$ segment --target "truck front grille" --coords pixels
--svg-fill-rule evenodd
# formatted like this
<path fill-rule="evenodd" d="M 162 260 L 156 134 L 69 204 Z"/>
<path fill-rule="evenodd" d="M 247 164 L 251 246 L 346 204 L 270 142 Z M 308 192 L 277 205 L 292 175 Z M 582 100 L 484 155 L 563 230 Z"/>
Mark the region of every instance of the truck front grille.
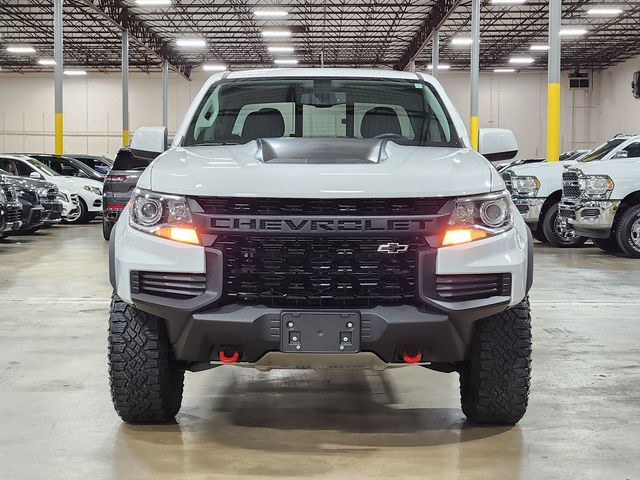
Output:
<path fill-rule="evenodd" d="M 511 195 L 513 193 L 512 182 L 512 176 L 510 172 L 506 172 L 502 174 L 502 176 L 503 180 L 508 191 Z"/>
<path fill-rule="evenodd" d="M 436 291 L 442 299 L 454 301 L 460 301 L 487 298 L 494 296 L 509 296 L 511 291 L 511 274 L 487 274 L 465 275 L 438 275 L 436 278 Z"/>
<path fill-rule="evenodd" d="M 382 199 L 303 199 L 281 198 L 251 198 L 229 197 L 193 197 L 207 214 L 229 215 L 242 214 L 273 216 L 301 215 L 312 216 L 336 216 L 345 215 L 354 216 L 433 215 L 438 213 L 447 202 L 447 198 L 404 198 Z"/>
<path fill-rule="evenodd" d="M 577 172 L 568 171 L 570 172 L 563 172 L 563 196 L 567 198 L 580 198 L 581 194 L 579 183 L 579 176 Z"/>
<path fill-rule="evenodd" d="M 423 236 L 404 236 L 399 238 L 381 237 L 360 238 L 356 237 L 259 235 L 220 235 L 212 246 L 223 251 L 224 263 L 224 279 L 222 303 L 257 303 L 279 307 L 364 307 L 388 304 L 415 303 L 416 293 L 418 250 L 429 248 Z M 392 254 L 378 252 L 379 246 L 392 243 L 407 245 L 406 252 Z"/>
<path fill-rule="evenodd" d="M 204 293 L 206 289 L 206 275 L 202 274 L 158 272 L 131 271 L 131 291 L 135 294 L 148 294 L 167 298 L 182 299 L 187 299 L 196 297 Z"/>

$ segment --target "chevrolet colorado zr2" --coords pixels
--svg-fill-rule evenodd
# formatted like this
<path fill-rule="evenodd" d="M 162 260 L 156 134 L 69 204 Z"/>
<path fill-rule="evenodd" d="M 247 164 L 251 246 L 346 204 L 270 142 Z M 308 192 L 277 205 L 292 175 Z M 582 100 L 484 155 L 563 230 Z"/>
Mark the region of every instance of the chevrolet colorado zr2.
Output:
<path fill-rule="evenodd" d="M 479 153 L 473 150 L 463 123 L 441 85 L 433 77 L 417 73 L 367 70 L 305 68 L 224 73 L 211 76 L 194 100 L 168 149 L 165 128 L 151 127 L 136 130 L 130 149 L 137 155 L 158 156 L 140 177 L 131 198 L 110 234 L 110 278 L 114 291 L 110 310 L 108 351 L 111 392 L 116 411 L 125 422 L 171 422 L 181 407 L 184 373 L 229 364 L 266 370 L 276 368 L 381 368 L 410 365 L 459 374 L 462 410 L 471 422 L 514 425 L 526 412 L 530 379 L 531 331 L 528 296 L 533 274 L 532 236 L 505 188 L 504 181 L 488 160 L 511 159 L 518 151 L 512 132 L 502 129 L 479 130 Z"/>

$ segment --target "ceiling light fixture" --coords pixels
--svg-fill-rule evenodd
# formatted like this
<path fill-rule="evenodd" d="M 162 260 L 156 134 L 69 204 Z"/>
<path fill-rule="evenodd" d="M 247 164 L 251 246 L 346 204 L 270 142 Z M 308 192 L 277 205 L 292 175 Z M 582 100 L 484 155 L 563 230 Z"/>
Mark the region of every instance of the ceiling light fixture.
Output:
<path fill-rule="evenodd" d="M 446 64 L 438 64 L 437 70 L 448 70 L 452 67 L 450 65 Z M 433 70 L 433 65 L 431 64 L 430 63 L 427 67 L 428 70 Z"/>
<path fill-rule="evenodd" d="M 530 46 L 530 50 L 533 51 L 547 51 L 550 49 L 549 45 L 535 44 Z"/>
<path fill-rule="evenodd" d="M 507 5 L 512 4 L 522 4 L 526 3 L 527 0 L 491 0 L 491 4 Z"/>
<path fill-rule="evenodd" d="M 469 37 L 453 37 L 450 43 L 453 45 L 458 46 L 468 46 L 472 44 L 473 43 L 473 39 Z"/>
<path fill-rule="evenodd" d="M 45 66 L 51 66 L 56 65 L 56 61 L 54 59 L 46 58 L 41 58 L 43 59 L 39 59 L 37 63 L 40 65 Z"/>
<path fill-rule="evenodd" d="M 204 64 L 201 68 L 205 71 L 224 71 L 228 70 L 226 65 L 218 64 Z"/>
<path fill-rule="evenodd" d="M 562 27 L 559 33 L 562 36 L 581 36 L 587 33 L 587 30 L 583 28 L 575 27 Z"/>
<path fill-rule="evenodd" d="M 172 4 L 172 0 L 135 0 L 135 3 L 139 6 L 169 6 Z"/>
<path fill-rule="evenodd" d="M 593 7 L 588 9 L 587 12 L 588 15 L 615 16 L 621 14 L 623 11 L 623 9 L 617 6 L 603 6 L 599 7 Z"/>
<path fill-rule="evenodd" d="M 288 30 L 263 30 L 262 33 L 263 37 L 275 38 L 276 37 L 290 37 L 292 34 L 292 32 Z"/>
<path fill-rule="evenodd" d="M 511 68 L 497 68 L 493 70 L 496 73 L 514 73 L 515 71 L 515 69 Z"/>
<path fill-rule="evenodd" d="M 201 38 L 182 38 L 176 40 L 176 46 L 184 48 L 204 48 L 206 45 L 206 41 Z"/>
<path fill-rule="evenodd" d="M 509 63 L 514 64 L 531 64 L 535 62 L 535 59 L 531 57 L 512 57 L 509 59 Z"/>
<path fill-rule="evenodd" d="M 64 74 L 70 76 L 83 76 L 87 74 L 88 73 L 84 70 L 77 70 L 73 69 L 75 70 L 64 70 Z"/>
<path fill-rule="evenodd" d="M 298 60 L 296 59 L 287 59 L 281 58 L 283 59 L 275 59 L 274 62 L 276 64 L 289 65 L 293 65 L 298 64 Z"/>
<path fill-rule="evenodd" d="M 255 16 L 259 17 L 280 18 L 288 16 L 288 12 L 284 10 L 254 10 L 253 12 Z"/>
<path fill-rule="evenodd" d="M 23 54 L 31 54 L 35 53 L 35 49 L 34 48 L 30 46 L 13 45 L 7 47 L 6 50 L 8 53 Z"/>
<path fill-rule="evenodd" d="M 292 53 L 296 50 L 292 47 L 282 46 L 269 46 L 267 50 L 271 53 Z"/>

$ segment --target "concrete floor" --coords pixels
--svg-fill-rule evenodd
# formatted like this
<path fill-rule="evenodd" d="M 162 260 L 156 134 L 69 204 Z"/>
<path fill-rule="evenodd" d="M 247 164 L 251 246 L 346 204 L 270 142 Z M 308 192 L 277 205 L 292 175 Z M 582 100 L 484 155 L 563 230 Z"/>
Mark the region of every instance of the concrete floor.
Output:
<path fill-rule="evenodd" d="M 31 237 L 21 237 L 0 242 L 0 477 L 4 479 L 102 479 L 106 478 L 201 479 L 257 479 L 276 478 L 347 479 L 433 478 L 438 479 L 628 479 L 640 477 L 640 262 L 606 255 L 592 247 L 567 251 L 536 244 L 536 281 L 531 295 L 534 318 L 534 369 L 529 412 L 515 428 L 484 428 L 466 425 L 459 407 L 457 375 L 437 373 L 411 366 L 378 374 L 357 372 L 321 375 L 306 371 L 259 373 L 230 366 L 187 376 L 185 398 L 176 426 L 127 426 L 118 419 L 110 403 L 106 367 L 107 308 L 110 291 L 107 279 L 107 244 L 102 240 L 99 224 L 84 226 L 59 226 Z"/>

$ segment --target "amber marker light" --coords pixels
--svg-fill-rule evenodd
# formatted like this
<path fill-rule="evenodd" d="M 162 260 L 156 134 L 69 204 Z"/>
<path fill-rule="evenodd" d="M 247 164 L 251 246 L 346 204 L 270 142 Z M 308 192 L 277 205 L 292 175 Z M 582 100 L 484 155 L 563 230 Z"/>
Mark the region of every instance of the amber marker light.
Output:
<path fill-rule="evenodd" d="M 446 231 L 444 237 L 442 244 L 443 247 L 446 246 L 456 245 L 466 243 L 487 237 L 487 233 L 482 230 L 470 228 L 471 229 L 454 229 Z"/>
<path fill-rule="evenodd" d="M 162 227 L 154 232 L 155 235 L 161 237 L 180 242 L 198 245 L 200 245 L 200 241 L 196 229 L 192 227 Z"/>

